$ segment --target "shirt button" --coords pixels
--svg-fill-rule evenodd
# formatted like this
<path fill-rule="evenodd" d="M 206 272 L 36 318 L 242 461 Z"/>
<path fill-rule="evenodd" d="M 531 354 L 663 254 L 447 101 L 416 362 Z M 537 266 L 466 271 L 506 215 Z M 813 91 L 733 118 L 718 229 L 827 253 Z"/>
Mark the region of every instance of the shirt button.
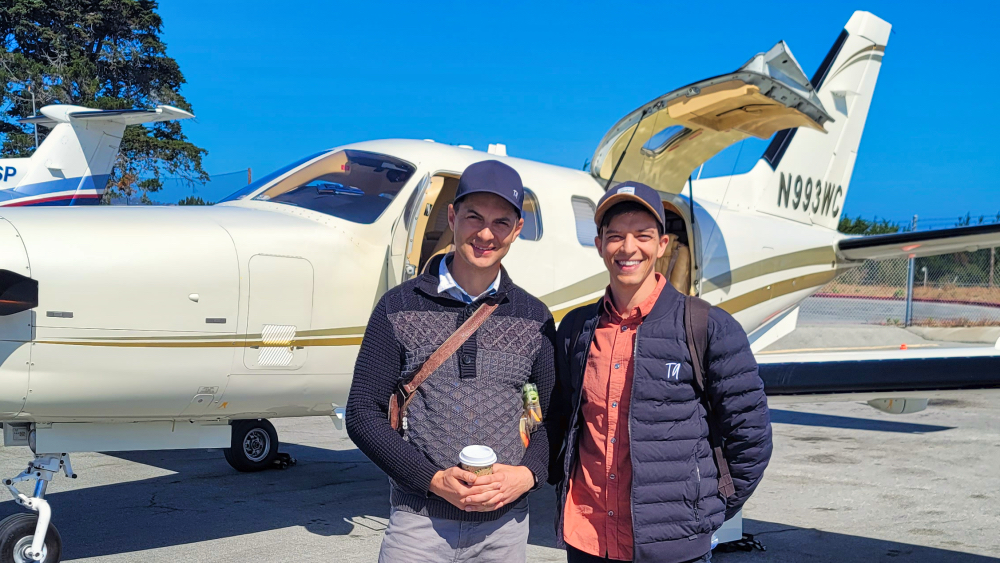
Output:
<path fill-rule="evenodd" d="M 615 369 L 620 369 L 620 363 L 617 363 L 614 365 Z"/>
<path fill-rule="evenodd" d="M 611 406 L 613 407 L 611 408 L 616 408 L 617 406 L 617 402 L 613 402 Z"/>
<path fill-rule="evenodd" d="M 612 437 L 610 441 L 612 444 L 616 443 L 616 438 Z"/>
<path fill-rule="evenodd" d="M 615 511 L 611 510 L 608 512 L 609 516 L 614 516 L 614 512 Z"/>
<path fill-rule="evenodd" d="M 621 332 L 626 332 L 628 329 L 628 327 L 623 325 L 621 328 Z"/>
<path fill-rule="evenodd" d="M 616 479 L 615 478 L 615 474 L 610 474 L 609 478 L 612 480 Z"/>
<path fill-rule="evenodd" d="M 465 365 L 471 365 L 472 363 L 472 359 L 471 355 L 463 355 L 462 358 L 462 363 Z"/>

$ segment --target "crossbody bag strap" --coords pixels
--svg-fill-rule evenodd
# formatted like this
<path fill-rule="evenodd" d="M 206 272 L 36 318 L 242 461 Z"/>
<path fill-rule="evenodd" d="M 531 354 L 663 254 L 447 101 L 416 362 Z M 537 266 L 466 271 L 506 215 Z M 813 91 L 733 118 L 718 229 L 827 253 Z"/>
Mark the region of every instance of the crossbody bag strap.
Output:
<path fill-rule="evenodd" d="M 707 392 L 705 381 L 705 361 L 708 344 L 708 319 L 711 306 L 708 302 L 693 296 L 686 296 L 685 303 L 684 322 L 687 342 L 694 372 L 694 382 L 707 414 L 709 429 L 709 442 L 713 450 L 713 455 L 719 474 L 718 484 L 720 492 L 727 498 L 735 493 L 735 489 L 726 459 L 721 444 L 721 438 L 713 408 Z"/>
<path fill-rule="evenodd" d="M 496 309 L 498 305 L 493 303 L 487 303 L 482 305 L 431 355 L 412 379 L 400 387 L 390 400 L 389 416 L 392 427 L 398 430 L 402 427 L 402 420 L 408 406 L 413 399 L 415 390 L 467 341 L 482 325 Z"/>

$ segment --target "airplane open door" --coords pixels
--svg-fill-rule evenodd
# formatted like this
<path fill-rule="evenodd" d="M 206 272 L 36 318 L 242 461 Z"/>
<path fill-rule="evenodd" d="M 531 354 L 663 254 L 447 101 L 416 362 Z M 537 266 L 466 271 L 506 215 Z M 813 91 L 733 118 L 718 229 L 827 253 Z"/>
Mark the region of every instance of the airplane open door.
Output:
<path fill-rule="evenodd" d="M 633 181 L 644 183 L 664 193 L 677 194 L 681 192 L 693 170 L 723 149 L 750 136 L 766 139 L 780 130 L 804 126 L 825 133 L 824 124 L 832 119 L 820 102 L 810 82 L 784 43 L 780 42 L 770 50 L 757 55 L 735 72 L 700 81 L 670 92 L 646 104 L 620 120 L 603 138 L 592 159 L 591 173 L 603 186 L 612 178 L 614 182 Z"/>
<path fill-rule="evenodd" d="M 407 240 L 405 248 L 401 281 L 405 281 L 414 277 L 419 273 L 419 264 L 422 240 L 431 211 L 443 184 L 443 178 L 435 176 L 433 181 L 429 174 L 425 174 L 416 187 L 414 204 L 412 208 L 407 206 L 404 219 L 406 226 Z"/>

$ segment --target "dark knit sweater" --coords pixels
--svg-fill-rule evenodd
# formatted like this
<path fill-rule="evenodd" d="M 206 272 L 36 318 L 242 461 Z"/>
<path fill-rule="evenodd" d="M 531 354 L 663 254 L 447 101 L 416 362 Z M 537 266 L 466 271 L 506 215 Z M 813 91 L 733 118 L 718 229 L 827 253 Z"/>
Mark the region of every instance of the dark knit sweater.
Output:
<path fill-rule="evenodd" d="M 485 521 L 498 519 L 517 503 L 489 512 L 464 512 L 427 490 L 436 472 L 457 465 L 459 452 L 467 445 L 478 444 L 493 447 L 501 464 L 527 466 L 540 484 L 547 480 L 549 445 L 545 431 L 533 431 L 528 448 L 523 447 L 519 432 L 519 421 L 523 411 L 522 388 L 528 381 L 537 385 L 543 414 L 547 414 L 555 379 L 553 318 L 543 303 L 512 283 L 504 270 L 498 291 L 469 306 L 445 293 L 437 293 L 438 276 L 426 273 L 385 293 L 373 311 L 357 359 L 345 417 L 348 434 L 361 451 L 390 477 L 392 506 L 406 511 L 450 520 Z M 478 331 L 419 387 L 409 407 L 404 436 L 391 428 L 387 418 L 389 397 L 399 383 L 410 380 L 428 358 L 483 302 L 495 302 L 499 306 Z M 437 272 L 439 258 L 434 259 L 427 271 Z"/>

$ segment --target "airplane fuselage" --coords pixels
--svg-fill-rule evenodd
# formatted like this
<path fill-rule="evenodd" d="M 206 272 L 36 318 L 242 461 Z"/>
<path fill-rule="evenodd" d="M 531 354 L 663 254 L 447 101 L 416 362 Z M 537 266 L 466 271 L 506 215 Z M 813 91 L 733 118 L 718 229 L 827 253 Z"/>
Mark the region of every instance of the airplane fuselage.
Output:
<path fill-rule="evenodd" d="M 297 206 L 248 198 L 209 207 L 152 207 L 10 208 L 0 211 L 1 268 L 21 273 L 39 281 L 37 308 L 1 318 L 0 420 L 31 422 L 205 420 L 322 415 L 345 403 L 357 351 L 370 313 L 381 294 L 404 279 L 410 242 L 406 213 L 429 213 L 434 203 L 422 201 L 422 177 L 455 177 L 473 161 L 496 157 L 514 166 L 537 201 L 539 240 L 517 240 L 503 263 L 514 281 L 547 303 L 557 320 L 574 307 L 598 299 L 607 284 L 607 273 L 595 249 L 578 230 L 573 201 L 597 202 L 603 187 L 585 172 L 428 142 L 389 140 L 355 144 L 341 148 L 385 155 L 413 164 L 416 171 L 375 220 L 365 225 Z M 695 181 L 694 224 L 686 220 L 697 266 L 691 276 L 702 297 L 732 313 L 748 332 L 797 303 L 836 274 L 835 232 L 729 205 L 721 181 Z M 665 194 L 683 214 L 691 209 L 688 198 Z M 728 190 L 739 190 L 735 176 Z"/>

